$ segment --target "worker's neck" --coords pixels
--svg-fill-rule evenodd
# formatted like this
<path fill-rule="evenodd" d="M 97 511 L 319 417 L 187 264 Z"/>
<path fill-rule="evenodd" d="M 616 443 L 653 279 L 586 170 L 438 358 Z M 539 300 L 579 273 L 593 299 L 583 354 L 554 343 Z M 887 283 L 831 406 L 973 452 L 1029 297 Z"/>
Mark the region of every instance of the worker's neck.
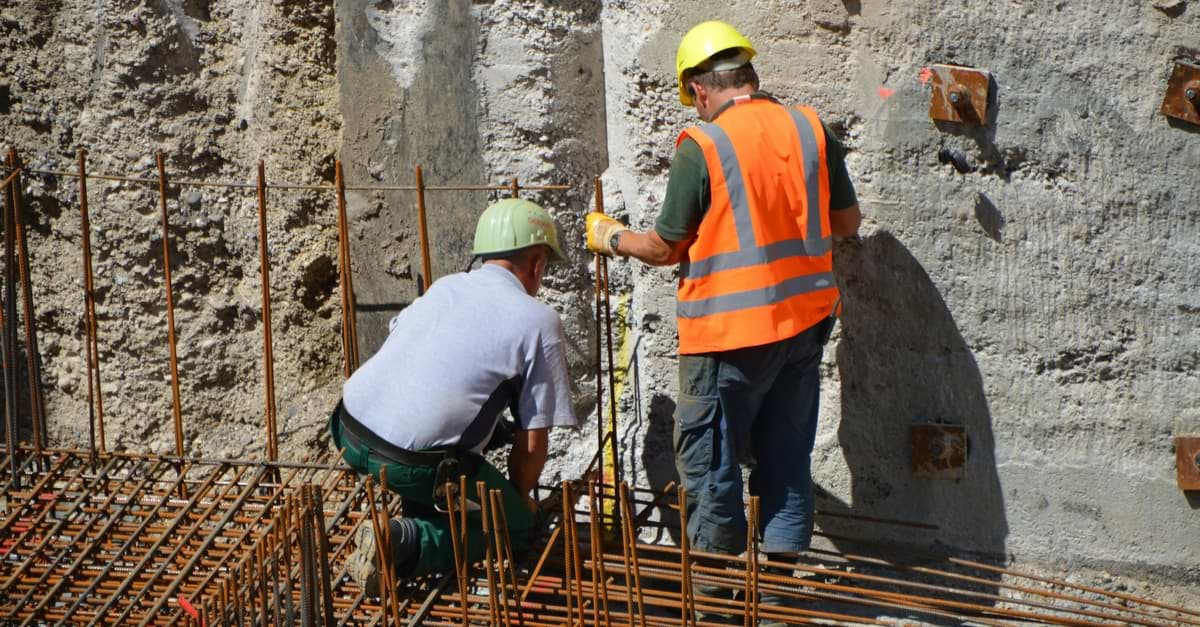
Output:
<path fill-rule="evenodd" d="M 718 91 L 710 92 L 708 106 L 702 119 L 706 122 L 711 122 L 722 109 L 732 100 L 738 97 L 751 95 L 757 91 L 752 85 L 745 85 L 740 87 L 724 89 Z"/>
<path fill-rule="evenodd" d="M 529 295 L 533 296 L 537 293 L 539 285 L 538 280 L 530 270 L 507 259 L 495 259 L 484 261 L 484 265 L 496 265 L 512 273 L 521 283 Z"/>

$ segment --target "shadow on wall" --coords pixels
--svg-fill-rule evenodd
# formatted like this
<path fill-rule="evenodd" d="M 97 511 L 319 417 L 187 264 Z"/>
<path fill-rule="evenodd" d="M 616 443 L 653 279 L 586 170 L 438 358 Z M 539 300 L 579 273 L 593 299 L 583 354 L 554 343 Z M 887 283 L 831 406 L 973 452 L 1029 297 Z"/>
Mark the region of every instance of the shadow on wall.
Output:
<path fill-rule="evenodd" d="M 851 477 L 851 504 L 843 503 L 818 488 L 817 509 L 832 515 L 817 518 L 825 533 L 883 541 L 889 546 L 904 545 L 919 562 L 935 561 L 948 555 L 1003 563 L 1008 530 L 1001 488 L 996 471 L 991 419 L 980 371 L 949 310 L 927 272 L 903 244 L 887 232 L 838 246 L 837 269 L 844 305 L 841 342 L 837 345 L 836 360 L 840 374 L 842 407 L 838 437 Z M 963 479 L 935 479 L 915 477 L 912 472 L 911 425 L 939 422 L 963 426 L 968 437 L 968 452 Z M 836 517 L 839 513 L 918 522 L 937 526 L 936 530 L 915 529 L 910 526 L 867 523 Z M 835 538 L 833 543 L 848 552 L 858 543 Z"/>
<path fill-rule="evenodd" d="M 674 491 L 679 484 L 679 477 L 675 464 L 673 437 L 674 417 L 676 406 L 674 399 L 665 394 L 657 393 L 650 400 L 647 417 L 648 422 L 642 444 L 642 470 L 650 487 L 657 493 L 669 488 Z M 656 519 L 677 522 L 679 517 L 678 511 L 664 505 L 657 508 Z M 676 544 L 680 541 L 677 528 L 669 526 L 670 541 Z M 674 503 L 675 499 L 667 499 L 667 502 Z"/>

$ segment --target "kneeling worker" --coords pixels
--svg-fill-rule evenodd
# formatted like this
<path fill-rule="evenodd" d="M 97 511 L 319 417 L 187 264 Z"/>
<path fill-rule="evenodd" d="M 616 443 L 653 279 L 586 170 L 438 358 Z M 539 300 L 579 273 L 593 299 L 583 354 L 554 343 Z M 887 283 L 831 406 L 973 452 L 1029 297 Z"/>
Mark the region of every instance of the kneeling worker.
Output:
<path fill-rule="evenodd" d="M 389 521 L 392 569 L 401 578 L 453 571 L 454 556 L 445 496 L 437 488 L 465 474 L 468 499 L 474 500 L 477 480 L 501 491 L 513 552 L 519 554 L 531 544 L 537 506 L 530 495 L 537 483 L 547 457 L 549 427 L 578 425 L 570 398 L 562 323 L 555 310 L 535 299 L 548 263 L 565 260 L 554 221 L 542 207 L 522 199 L 504 199 L 490 206 L 478 220 L 472 253 L 484 260 L 480 269 L 441 278 L 390 322 L 390 333 L 380 350 L 345 382 L 342 401 L 329 422 L 334 444 L 352 469 L 378 477 L 383 466 L 390 489 L 402 497 L 405 516 Z M 367 593 L 376 594 L 380 584 L 372 527 L 364 522 L 356 537 L 357 548 L 348 565 L 351 574 Z M 517 424 L 506 477 L 480 455 L 499 425 L 503 408 L 509 407 Z M 485 548 L 477 510 L 468 519 L 468 560 L 482 559 Z"/>

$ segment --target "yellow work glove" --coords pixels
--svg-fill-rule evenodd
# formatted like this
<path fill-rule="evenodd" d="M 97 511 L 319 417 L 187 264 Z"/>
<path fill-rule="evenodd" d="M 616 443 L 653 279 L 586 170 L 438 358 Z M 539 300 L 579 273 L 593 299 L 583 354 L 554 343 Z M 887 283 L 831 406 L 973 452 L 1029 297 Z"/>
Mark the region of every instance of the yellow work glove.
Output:
<path fill-rule="evenodd" d="M 618 221 L 600 212 L 589 212 L 586 217 L 587 246 L 591 251 L 600 253 L 611 257 L 616 253 L 611 246 L 614 235 L 630 229 Z"/>

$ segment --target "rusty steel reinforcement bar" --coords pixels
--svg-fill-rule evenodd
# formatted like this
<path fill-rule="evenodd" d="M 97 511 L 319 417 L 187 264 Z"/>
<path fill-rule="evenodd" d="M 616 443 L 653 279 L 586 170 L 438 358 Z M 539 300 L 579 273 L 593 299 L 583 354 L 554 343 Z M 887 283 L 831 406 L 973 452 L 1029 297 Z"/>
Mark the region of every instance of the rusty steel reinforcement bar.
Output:
<path fill-rule="evenodd" d="M 349 225 L 346 207 L 344 176 L 341 161 L 335 161 L 335 182 L 337 213 L 339 252 L 339 283 L 342 305 L 343 323 L 342 328 L 344 357 L 345 355 L 344 373 L 347 378 L 357 369 L 359 363 L 357 341 L 355 300 L 352 280 L 351 255 L 349 236 Z"/>
<path fill-rule="evenodd" d="M 159 150 L 156 154 L 156 160 L 159 176 L 158 183 L 160 207 L 164 284 L 167 311 L 168 341 L 175 442 L 175 454 L 182 457 L 184 449 L 184 442 L 177 356 L 173 291 L 171 273 L 170 236 L 168 219 L 167 198 L 168 181 L 165 168 L 165 155 Z"/>
<path fill-rule="evenodd" d="M 3 374 L 5 402 L 4 406 L 6 446 L 9 453 L 13 484 L 19 485 L 17 446 L 18 444 L 16 354 L 16 305 L 14 255 L 15 239 L 13 225 L 16 208 L 17 179 L 20 169 L 7 178 L 8 183 L 5 187 L 5 204 L 2 222 L 4 233 L 3 268 L 4 274 L 2 332 L 0 336 L 0 350 L 3 354 Z"/>
<path fill-rule="evenodd" d="M 98 336 L 91 241 L 91 233 L 86 176 L 86 150 L 80 147 L 77 152 L 79 175 L 81 253 L 83 269 L 85 330 L 86 334 L 85 349 L 86 370 L 88 381 L 89 439 L 89 447 L 94 457 L 97 451 L 102 455 L 106 452 L 103 401 L 103 393 L 101 383 L 101 369 L 97 336 Z"/>
<path fill-rule="evenodd" d="M 491 185 L 444 185 L 424 186 L 425 191 L 441 192 L 446 191 L 512 191 L 512 183 Z M 172 179 L 172 184 L 177 186 L 229 188 L 234 189 L 253 189 L 257 187 L 255 183 L 233 182 L 222 182 L 184 179 Z M 154 178 L 119 175 L 88 173 L 87 178 L 101 181 L 154 184 L 159 180 Z M 343 188 L 347 191 L 377 192 L 398 191 L 416 191 L 416 185 L 348 185 Z M 317 191 L 326 192 L 334 190 L 334 186 L 326 184 L 309 184 L 275 183 L 267 189 Z M 77 172 L 39 168 L 24 166 L 20 170 L 32 174 L 70 178 L 79 176 Z M 571 185 L 559 184 L 545 184 L 541 185 L 523 185 L 519 188 L 528 191 L 565 191 L 571 189 Z M 6 168 L 11 174 L 12 168 Z"/>
<path fill-rule="evenodd" d="M 276 409 L 270 288 L 270 267 L 268 247 L 267 212 L 265 170 L 264 162 L 260 160 L 257 164 L 257 185 L 259 249 L 262 299 L 264 399 L 267 444 L 266 449 L 268 461 L 278 460 L 278 435 Z"/>
<path fill-rule="evenodd" d="M 18 275 L 21 286 L 22 319 L 25 336 L 26 376 L 28 380 L 31 422 L 35 450 L 40 453 L 45 443 L 46 434 L 44 397 L 41 379 L 40 360 L 35 322 L 30 270 L 28 243 L 23 220 L 23 196 L 19 178 L 12 183 L 13 197 L 13 224 L 18 256 Z M 20 170 L 21 160 L 14 148 L 10 148 L 8 157 L 10 166 L 15 170 Z"/>
<path fill-rule="evenodd" d="M 23 624 L 29 624 L 71 579 L 83 563 L 96 550 L 102 539 L 109 537 L 116 525 L 124 516 L 131 505 L 135 502 L 134 498 L 125 499 L 114 511 L 108 510 L 120 492 L 112 491 L 103 507 L 97 510 L 96 515 L 90 519 L 81 536 L 86 537 L 88 529 L 103 516 L 107 515 L 107 519 L 103 527 L 97 531 L 92 541 L 85 544 L 82 549 L 75 552 L 75 558 L 65 572 L 58 575 L 58 581 L 43 595 L 41 600 L 31 612 Z M 168 466 L 158 459 L 133 489 L 132 496 L 140 494 L 151 482 L 151 478 L 166 470 Z M 71 554 L 75 545 L 66 545 L 60 556 L 55 558 L 54 563 L 63 557 Z M 17 605 L 25 606 L 36 589 L 34 586 Z M 53 564 L 46 568 L 42 578 L 43 583 L 54 571 Z"/>
<path fill-rule="evenodd" d="M 603 291 L 603 315 L 608 366 L 609 422 L 609 432 L 612 438 L 612 464 L 613 470 L 612 485 L 616 486 L 623 480 L 622 471 L 622 461 L 617 450 L 617 425 L 616 366 L 613 350 L 613 336 L 610 297 L 610 285 L 608 267 L 608 258 L 602 255 L 597 255 L 598 263 L 597 274 L 603 276 L 598 276 L 597 280 Z M 594 192 L 596 211 L 604 213 L 603 188 L 601 177 L 594 176 Z"/>
<path fill-rule="evenodd" d="M 418 223 L 421 259 L 422 263 L 422 293 L 428 290 L 432 282 L 432 274 L 425 197 L 426 188 L 424 184 L 423 170 L 420 165 L 415 165 L 415 186 L 418 215 Z"/>

